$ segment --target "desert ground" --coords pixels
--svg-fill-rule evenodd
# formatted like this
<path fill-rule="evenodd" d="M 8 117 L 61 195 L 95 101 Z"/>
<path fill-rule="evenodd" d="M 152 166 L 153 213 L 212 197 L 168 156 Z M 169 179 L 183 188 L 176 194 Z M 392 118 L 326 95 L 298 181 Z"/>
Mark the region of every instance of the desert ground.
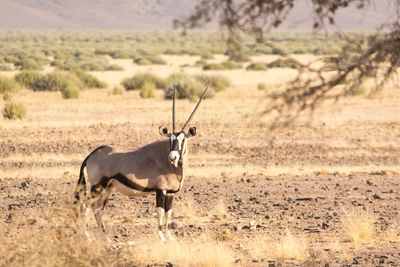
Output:
<path fill-rule="evenodd" d="M 158 132 L 159 125 L 171 128 L 171 101 L 165 100 L 162 91 L 157 91 L 155 99 L 140 99 L 138 91 L 130 91 L 120 95 L 112 95 L 110 90 L 122 80 L 138 72 L 149 71 L 163 77 L 177 71 L 200 73 L 200 68 L 190 67 L 199 57 L 179 56 L 163 56 L 169 63 L 164 66 L 136 66 L 129 60 L 113 60 L 112 63 L 124 66 L 125 72 L 91 72 L 109 84 L 109 89 L 84 90 L 79 99 L 67 100 L 62 98 L 59 92 L 44 92 L 20 91 L 13 98 L 27 104 L 29 117 L 21 121 L 0 120 L 0 197 L 2 204 L 0 208 L 0 266 L 264 266 L 399 266 L 400 259 L 400 88 L 390 83 L 382 92 L 372 98 L 365 95 L 344 98 L 336 103 L 327 103 L 314 112 L 313 120 L 303 117 L 287 128 L 270 131 L 267 117 L 261 115 L 266 106 L 266 92 L 256 89 L 259 82 L 266 82 L 269 92 L 295 76 L 295 69 L 274 69 L 262 72 L 241 70 L 209 72 L 227 76 L 232 84 L 228 89 L 203 102 L 191 124 L 197 127 L 197 135 L 189 141 L 189 168 L 182 191 L 177 194 L 174 202 L 173 229 L 176 241 L 164 243 L 158 241 L 154 195 L 132 198 L 115 193 L 110 198 L 103 217 L 108 235 L 113 239 L 112 243 L 104 242 L 98 234 L 92 214 L 89 223 L 89 231 L 96 239 L 90 243 L 80 230 L 80 224 L 73 219 L 72 202 L 81 162 L 95 148 L 104 144 L 120 145 L 135 148 L 162 139 Z M 196 104 L 185 100 L 177 100 L 177 124 L 182 126 Z M 296 56 L 303 61 L 313 61 L 313 56 Z M 119 244 L 133 240 L 135 245 Z M 259 61 L 274 60 L 273 56 Z"/>

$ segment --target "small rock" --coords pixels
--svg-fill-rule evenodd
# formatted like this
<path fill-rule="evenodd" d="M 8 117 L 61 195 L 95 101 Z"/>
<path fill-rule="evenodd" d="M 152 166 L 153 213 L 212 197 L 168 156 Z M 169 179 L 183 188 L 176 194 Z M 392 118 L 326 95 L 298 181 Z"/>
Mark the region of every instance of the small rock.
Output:
<path fill-rule="evenodd" d="M 21 183 L 20 188 L 20 189 L 24 189 L 24 191 L 27 187 L 27 183 L 25 181 Z"/>
<path fill-rule="evenodd" d="M 379 195 L 375 194 L 373 195 L 373 199 L 376 199 L 381 200 L 382 199 Z"/>
<path fill-rule="evenodd" d="M 170 228 L 173 229 L 177 229 L 182 228 L 182 223 L 180 222 L 175 222 L 175 221 L 171 223 Z"/>

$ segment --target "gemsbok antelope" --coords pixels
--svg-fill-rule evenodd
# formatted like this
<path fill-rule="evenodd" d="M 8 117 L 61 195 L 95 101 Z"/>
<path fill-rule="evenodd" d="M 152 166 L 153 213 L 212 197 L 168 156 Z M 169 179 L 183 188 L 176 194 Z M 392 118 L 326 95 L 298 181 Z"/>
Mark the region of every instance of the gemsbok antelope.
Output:
<path fill-rule="evenodd" d="M 140 196 L 156 192 L 156 206 L 158 221 L 158 235 L 161 240 L 165 241 L 163 230 L 164 217 L 166 212 L 166 234 L 168 239 L 173 240 L 170 230 L 173 198 L 175 193 L 181 190 L 185 174 L 185 170 L 188 166 L 188 139 L 196 135 L 196 128 L 192 127 L 185 131 L 203 99 L 208 88 L 207 85 L 192 113 L 180 131 L 175 131 L 175 99 L 176 91 L 174 86 L 173 95 L 172 120 L 172 133 L 165 127 L 159 127 L 160 135 L 167 136 L 169 140 L 153 142 L 132 152 L 123 147 L 109 146 L 102 146 L 97 148 L 86 157 L 81 166 L 79 179 L 75 195 L 75 203 L 80 214 L 84 209 L 85 220 L 84 224 L 85 234 L 89 237 L 87 230 L 88 202 L 91 205 L 98 225 L 107 240 L 111 241 L 106 234 L 102 218 L 102 214 L 108 198 L 113 189 L 127 196 Z M 86 168 L 90 189 L 90 197 L 86 198 L 86 184 L 84 170 Z"/>

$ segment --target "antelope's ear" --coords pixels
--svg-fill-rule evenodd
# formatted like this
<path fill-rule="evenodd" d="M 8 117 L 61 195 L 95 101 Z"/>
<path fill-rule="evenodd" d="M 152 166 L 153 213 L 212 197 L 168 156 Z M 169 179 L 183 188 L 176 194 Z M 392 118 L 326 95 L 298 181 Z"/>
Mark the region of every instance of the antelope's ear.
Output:
<path fill-rule="evenodd" d="M 192 137 L 196 135 L 196 127 L 191 127 L 190 129 L 189 127 L 188 134 L 187 132 L 186 137 Z"/>
<path fill-rule="evenodd" d="M 166 127 L 160 126 L 159 129 L 160 135 L 168 137 L 172 136 L 171 135 L 171 134 Z"/>

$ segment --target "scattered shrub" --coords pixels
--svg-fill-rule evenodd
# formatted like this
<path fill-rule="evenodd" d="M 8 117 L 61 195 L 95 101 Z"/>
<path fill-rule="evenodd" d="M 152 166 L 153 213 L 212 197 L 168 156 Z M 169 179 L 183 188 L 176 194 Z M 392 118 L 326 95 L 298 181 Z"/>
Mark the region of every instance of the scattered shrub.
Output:
<path fill-rule="evenodd" d="M 151 73 L 139 73 L 130 78 L 124 79 L 121 84 L 123 85 L 126 90 L 136 90 L 141 89 L 146 81 L 154 83 L 155 87 L 158 88 L 163 88 L 167 85 L 166 84 L 165 80 Z"/>
<path fill-rule="evenodd" d="M 194 65 L 195 66 L 202 66 L 207 65 L 207 61 L 205 59 L 201 59 L 197 61 L 196 61 Z"/>
<path fill-rule="evenodd" d="M 111 64 L 113 65 L 110 65 L 104 70 L 109 71 L 123 71 L 124 69 L 123 67 L 115 64 Z"/>
<path fill-rule="evenodd" d="M 351 88 L 351 89 L 348 94 L 348 95 L 355 96 L 364 95 L 366 92 L 366 88 L 364 86 L 360 86 L 356 88 Z"/>
<path fill-rule="evenodd" d="M 79 98 L 80 94 L 80 89 L 77 84 L 73 83 L 70 83 L 65 86 L 65 87 L 61 89 L 61 93 L 63 97 L 63 98 L 68 99 L 75 99 Z"/>
<path fill-rule="evenodd" d="M 177 98 L 183 99 L 186 98 L 192 101 L 197 101 L 203 92 L 204 88 L 204 84 L 201 82 L 194 76 L 189 76 L 185 74 L 181 73 L 175 73 L 170 75 L 168 79 L 170 86 L 164 90 L 166 99 L 170 99 L 174 96 L 171 89 L 175 84 Z M 214 96 L 215 92 L 213 88 L 209 88 L 207 92 L 206 97 L 210 98 Z"/>
<path fill-rule="evenodd" d="M 115 86 L 113 90 L 112 89 L 112 94 L 115 95 L 122 95 L 124 93 L 124 89 L 119 86 Z"/>
<path fill-rule="evenodd" d="M 0 71 L 12 71 L 13 69 L 11 65 L 10 64 L 6 64 L 2 63 L 1 65 L 0 63 Z"/>
<path fill-rule="evenodd" d="M 266 63 L 262 62 L 254 62 L 247 66 L 246 70 L 253 71 L 263 71 L 267 70 L 267 68 Z"/>
<path fill-rule="evenodd" d="M 18 74 L 15 76 L 15 80 L 21 85 L 27 88 L 32 88 L 34 85 L 41 77 L 40 73 L 33 71 L 22 71 L 22 72 Z"/>
<path fill-rule="evenodd" d="M 0 93 L 13 92 L 18 91 L 20 88 L 19 84 L 13 79 L 8 77 L 2 76 L 0 76 Z"/>
<path fill-rule="evenodd" d="M 203 70 L 229 70 L 236 69 L 240 68 L 240 65 L 234 61 L 228 60 L 221 63 L 217 64 L 214 63 L 203 66 Z"/>
<path fill-rule="evenodd" d="M 7 101 L 3 110 L 3 117 L 7 119 L 22 119 L 26 117 L 27 115 L 27 110 L 25 105 L 24 104 L 15 102 Z"/>
<path fill-rule="evenodd" d="M 151 65 L 149 64 L 164 65 L 168 63 L 165 60 L 158 56 L 154 55 L 148 55 L 144 56 L 136 57 L 133 62 L 139 65 Z"/>
<path fill-rule="evenodd" d="M 155 84 L 153 82 L 145 81 L 142 88 L 141 87 L 140 96 L 143 98 L 154 98 L 155 96 Z"/>
<path fill-rule="evenodd" d="M 93 57 L 89 58 L 83 57 L 85 58 L 77 57 L 79 58 L 74 57 L 76 58 L 71 58 L 64 60 L 60 59 L 56 59 L 50 64 L 62 70 L 78 70 L 76 69 L 87 71 L 120 71 L 124 69 L 120 66 L 116 65 L 110 65 L 107 59 L 103 58 L 99 58 Z"/>
<path fill-rule="evenodd" d="M 105 88 L 108 86 L 106 82 L 101 81 L 96 77 L 90 74 L 89 74 L 82 70 L 74 70 L 73 72 L 84 85 L 87 88 Z"/>
<path fill-rule="evenodd" d="M 20 68 L 22 70 L 42 70 L 43 68 L 42 64 L 41 64 L 33 58 L 24 58 L 19 61 L 15 63 L 15 66 Z"/>
<path fill-rule="evenodd" d="M 4 59 L 6 63 L 10 63 L 14 64 L 18 62 L 19 60 L 19 58 L 15 56 L 9 55 L 11 56 L 6 56 Z"/>
<path fill-rule="evenodd" d="M 213 54 L 209 53 L 203 53 L 201 56 L 201 60 L 208 60 L 213 59 L 215 58 Z"/>
<path fill-rule="evenodd" d="M 57 71 L 55 72 L 49 73 L 43 76 L 33 85 L 33 89 L 36 91 L 61 91 L 65 89 L 70 85 L 76 85 L 80 90 L 83 86 L 81 81 L 77 78 L 75 74 L 68 72 Z"/>
<path fill-rule="evenodd" d="M 268 68 L 291 68 L 295 69 L 299 67 L 300 65 L 300 63 L 294 59 L 290 58 L 285 58 L 287 59 L 278 59 L 268 64 L 267 65 Z"/>
<path fill-rule="evenodd" d="M 210 83 L 209 85 L 217 92 L 224 91 L 230 84 L 230 83 L 229 79 L 224 76 L 220 75 L 208 75 L 210 76 L 204 75 L 199 75 L 194 77 L 204 84 Z"/>
<path fill-rule="evenodd" d="M 225 69 L 222 64 L 210 63 L 212 64 L 208 64 L 203 66 L 203 70 L 225 70 Z"/>
<path fill-rule="evenodd" d="M 266 90 L 267 89 L 267 85 L 264 83 L 259 83 L 257 87 L 258 87 L 258 90 Z"/>

